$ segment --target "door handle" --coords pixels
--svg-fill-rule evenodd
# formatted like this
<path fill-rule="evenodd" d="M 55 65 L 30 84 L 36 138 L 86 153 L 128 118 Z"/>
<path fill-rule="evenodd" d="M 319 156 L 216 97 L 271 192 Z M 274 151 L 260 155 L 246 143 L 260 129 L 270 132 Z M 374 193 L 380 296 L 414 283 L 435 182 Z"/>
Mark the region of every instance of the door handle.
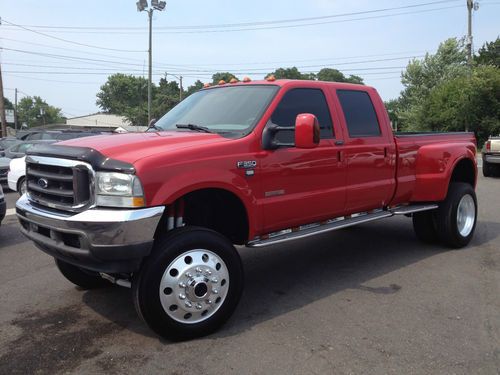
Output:
<path fill-rule="evenodd" d="M 339 146 L 344 145 L 344 141 L 342 140 L 337 140 L 336 142 L 335 140 L 335 145 Z"/>

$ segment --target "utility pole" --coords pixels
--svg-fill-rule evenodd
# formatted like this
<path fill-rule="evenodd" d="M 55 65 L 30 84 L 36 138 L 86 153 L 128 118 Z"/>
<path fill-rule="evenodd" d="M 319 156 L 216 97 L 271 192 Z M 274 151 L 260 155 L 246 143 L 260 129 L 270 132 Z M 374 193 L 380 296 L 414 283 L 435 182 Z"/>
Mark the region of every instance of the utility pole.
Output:
<path fill-rule="evenodd" d="M 467 48 L 467 60 L 469 67 L 469 69 L 472 65 L 472 12 L 473 8 L 474 10 L 474 5 L 473 0 L 467 0 L 468 18 L 468 32 L 466 44 Z"/>
<path fill-rule="evenodd" d="M 182 101 L 183 85 L 183 78 L 181 74 L 179 81 L 180 79 L 180 96 L 179 94 L 180 101 Z"/>
<path fill-rule="evenodd" d="M 3 81 L 2 77 L 1 64 L 0 65 L 0 111 L 1 129 L 1 133 L 2 137 L 7 137 L 7 127 L 5 109 L 4 100 Z"/>
<path fill-rule="evenodd" d="M 15 93 L 14 110 L 14 115 L 15 129 L 17 133 L 18 121 L 18 114 L 17 110 L 18 102 L 18 90 L 19 89 L 15 88 Z"/>
<path fill-rule="evenodd" d="M 148 72 L 148 125 L 149 125 L 151 121 L 152 91 L 152 24 L 153 8 L 152 8 L 148 11 L 149 21 L 149 46 L 148 53 L 149 57 Z"/>

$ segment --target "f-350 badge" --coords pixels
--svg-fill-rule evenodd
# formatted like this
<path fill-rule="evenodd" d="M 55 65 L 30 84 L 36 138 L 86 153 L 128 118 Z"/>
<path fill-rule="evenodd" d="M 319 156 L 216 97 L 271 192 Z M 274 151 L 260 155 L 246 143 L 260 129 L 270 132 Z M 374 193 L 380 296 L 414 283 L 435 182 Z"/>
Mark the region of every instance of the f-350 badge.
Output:
<path fill-rule="evenodd" d="M 251 161 L 238 161 L 237 164 L 237 168 L 242 169 L 248 169 L 255 168 L 257 164 L 258 163 L 254 160 L 249 160 Z"/>

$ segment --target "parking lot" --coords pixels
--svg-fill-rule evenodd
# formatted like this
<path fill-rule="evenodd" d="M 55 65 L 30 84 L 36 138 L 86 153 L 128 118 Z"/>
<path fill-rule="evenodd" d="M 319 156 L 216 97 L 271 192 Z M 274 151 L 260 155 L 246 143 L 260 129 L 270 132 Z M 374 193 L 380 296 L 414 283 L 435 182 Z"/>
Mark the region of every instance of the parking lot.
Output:
<path fill-rule="evenodd" d="M 173 343 L 158 338 L 137 317 L 131 301 L 130 290 L 112 286 L 101 290 L 83 291 L 76 288 L 59 274 L 52 259 L 37 249 L 19 233 L 17 220 L 12 209 L 0 228 L 0 374 L 111 373 L 218 374 L 302 374 L 306 373 L 435 374 L 500 374 L 500 235 L 500 178 L 480 178 L 478 183 L 479 221 L 472 244 L 461 251 L 420 244 L 414 236 L 410 218 L 399 217 L 334 232 L 314 238 L 264 249 L 240 249 L 246 272 L 246 289 L 237 311 L 228 323 L 214 335 L 189 342 Z M 14 208 L 17 193 L 6 193 L 8 208 Z"/>

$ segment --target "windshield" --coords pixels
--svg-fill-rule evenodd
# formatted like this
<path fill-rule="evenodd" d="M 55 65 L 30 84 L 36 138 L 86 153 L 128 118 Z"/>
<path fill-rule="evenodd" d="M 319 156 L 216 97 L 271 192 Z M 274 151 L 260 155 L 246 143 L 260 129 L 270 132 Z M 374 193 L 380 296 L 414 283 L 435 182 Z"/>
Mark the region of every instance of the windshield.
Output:
<path fill-rule="evenodd" d="M 176 106 L 155 123 L 155 130 L 166 130 L 189 131 L 193 130 L 193 125 L 204 127 L 211 132 L 232 136 L 242 136 L 247 134 L 252 130 L 279 88 L 273 85 L 243 86 L 224 87 L 205 90 L 194 93 Z"/>

